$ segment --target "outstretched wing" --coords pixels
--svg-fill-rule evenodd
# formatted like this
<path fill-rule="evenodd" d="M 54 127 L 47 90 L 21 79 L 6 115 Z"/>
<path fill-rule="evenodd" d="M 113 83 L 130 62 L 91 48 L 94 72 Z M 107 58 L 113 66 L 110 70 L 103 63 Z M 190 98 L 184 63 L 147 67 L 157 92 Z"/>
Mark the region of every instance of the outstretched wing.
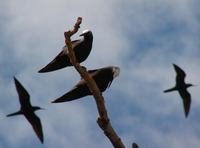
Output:
<path fill-rule="evenodd" d="M 22 107 L 31 106 L 30 101 L 30 96 L 26 90 L 18 80 L 14 77 L 15 84 L 17 92 L 18 92 L 19 98 L 20 103 Z"/>
<path fill-rule="evenodd" d="M 25 116 L 29 122 L 31 124 L 34 131 L 39 139 L 40 139 L 40 140 L 42 144 L 44 140 L 43 136 L 43 132 L 41 123 L 40 119 L 36 116 L 34 112 L 31 113 L 27 115 L 26 113 Z"/>
<path fill-rule="evenodd" d="M 185 89 L 186 90 L 179 91 L 179 93 L 183 101 L 183 103 L 185 115 L 187 117 L 189 113 L 191 102 L 191 96 L 189 92 Z"/>
<path fill-rule="evenodd" d="M 58 98 L 51 102 L 54 103 L 66 102 L 78 99 L 86 96 L 91 94 L 90 91 L 87 86 L 85 82 L 86 81 L 82 79 L 74 88 L 62 96 Z"/>
<path fill-rule="evenodd" d="M 175 64 L 173 64 L 175 70 L 177 74 L 176 77 L 176 82 L 180 84 L 185 82 L 184 81 L 186 75 L 184 71 L 178 66 Z"/>

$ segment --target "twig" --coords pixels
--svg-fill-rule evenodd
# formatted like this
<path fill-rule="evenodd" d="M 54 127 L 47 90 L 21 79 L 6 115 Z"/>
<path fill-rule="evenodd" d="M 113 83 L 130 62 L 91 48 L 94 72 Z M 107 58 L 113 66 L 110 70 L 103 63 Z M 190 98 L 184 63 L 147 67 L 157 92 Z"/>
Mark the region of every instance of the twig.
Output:
<path fill-rule="evenodd" d="M 78 31 L 78 27 L 79 28 L 82 21 L 82 17 L 78 17 L 77 21 L 73 29 L 68 31 L 64 33 L 65 38 L 65 42 L 68 47 L 68 49 L 69 53 L 68 53 L 70 60 L 72 64 L 79 73 L 83 79 L 87 82 L 87 85 L 93 95 L 95 99 L 99 115 L 97 122 L 100 127 L 104 132 L 104 134 L 108 137 L 112 144 L 115 148 L 125 148 L 125 147 L 118 135 L 116 133 L 111 124 L 107 114 L 106 108 L 104 103 L 104 99 L 102 95 L 102 94 L 97 86 L 95 81 L 93 79 L 84 68 L 81 67 L 79 63 L 77 63 L 76 59 L 72 46 L 70 37 Z"/>

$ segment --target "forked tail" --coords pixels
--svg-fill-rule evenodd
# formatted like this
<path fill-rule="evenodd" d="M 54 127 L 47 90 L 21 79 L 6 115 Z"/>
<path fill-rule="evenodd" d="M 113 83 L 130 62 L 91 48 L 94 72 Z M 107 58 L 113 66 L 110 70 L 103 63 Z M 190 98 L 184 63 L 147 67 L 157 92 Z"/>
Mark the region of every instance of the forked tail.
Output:
<path fill-rule="evenodd" d="M 175 87 L 162 91 L 165 93 L 177 90 L 176 87 Z"/>
<path fill-rule="evenodd" d="M 8 117 L 18 115 L 22 114 L 22 112 L 20 111 L 6 115 Z"/>

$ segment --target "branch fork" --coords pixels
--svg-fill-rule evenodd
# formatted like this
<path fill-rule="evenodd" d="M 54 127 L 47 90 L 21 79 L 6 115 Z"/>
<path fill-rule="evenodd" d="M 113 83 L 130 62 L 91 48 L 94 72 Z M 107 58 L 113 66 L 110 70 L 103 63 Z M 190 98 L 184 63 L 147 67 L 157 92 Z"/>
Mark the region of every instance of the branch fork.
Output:
<path fill-rule="evenodd" d="M 81 66 L 77 61 L 73 50 L 72 47 L 72 45 L 70 37 L 76 33 L 80 27 L 81 21 L 82 23 L 82 18 L 80 17 L 78 17 L 73 29 L 68 31 L 64 32 L 65 40 L 65 42 L 68 48 L 69 53 L 68 54 L 69 57 L 72 64 L 79 73 L 82 78 L 87 82 L 87 85 L 93 95 L 95 99 L 99 115 L 97 122 L 99 126 L 104 132 L 104 133 L 108 138 L 111 142 L 114 147 L 117 148 L 125 148 L 125 147 L 121 140 L 113 128 L 108 117 L 107 111 L 104 103 L 104 99 L 102 95 L 102 94 L 97 86 L 95 81 L 93 79 L 89 74 L 86 69 Z"/>

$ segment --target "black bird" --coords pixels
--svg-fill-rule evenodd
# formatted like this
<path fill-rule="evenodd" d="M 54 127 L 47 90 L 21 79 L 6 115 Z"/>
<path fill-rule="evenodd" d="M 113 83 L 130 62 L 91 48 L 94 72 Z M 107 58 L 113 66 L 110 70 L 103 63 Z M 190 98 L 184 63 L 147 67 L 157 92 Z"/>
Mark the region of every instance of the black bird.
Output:
<path fill-rule="evenodd" d="M 185 117 L 187 117 L 189 113 L 191 101 L 191 96 L 189 92 L 187 90 L 188 87 L 194 86 L 193 84 L 189 84 L 185 83 L 184 78 L 185 80 L 186 75 L 184 71 L 179 67 L 177 65 L 173 64 L 175 70 L 177 75 L 176 76 L 176 85 L 172 88 L 168 89 L 164 91 L 165 93 L 173 91 L 178 91 L 183 101 L 184 110 L 185 114 Z"/>
<path fill-rule="evenodd" d="M 106 67 L 98 69 L 90 70 L 88 71 L 89 73 L 95 81 L 101 92 L 104 92 L 111 84 L 114 78 L 118 76 L 120 71 L 120 69 L 119 67 L 109 66 L 111 67 Z M 51 102 L 53 103 L 57 103 L 70 101 L 78 99 L 82 97 L 84 97 L 88 95 L 91 95 L 91 93 L 89 89 L 86 84 L 86 82 L 85 80 L 81 78 L 81 80 L 68 92 L 62 96 L 58 98 Z"/>
<path fill-rule="evenodd" d="M 84 30 L 81 35 L 79 35 L 84 37 L 81 39 L 72 41 L 72 47 L 75 53 L 75 54 L 77 61 L 78 62 L 80 63 L 86 60 L 90 53 L 92 48 L 93 36 L 92 32 L 89 30 Z M 66 44 L 62 49 L 62 51 L 48 64 L 45 67 L 38 71 L 40 73 L 49 72 L 61 69 L 68 66 L 72 66 L 72 65 L 68 56 L 68 48 Z"/>
<path fill-rule="evenodd" d="M 29 122 L 32 126 L 32 127 L 36 134 L 39 139 L 40 139 L 41 143 L 43 143 L 43 135 L 42 126 L 40 120 L 36 115 L 34 112 L 34 111 L 42 109 L 43 108 L 41 108 L 37 106 L 32 106 L 30 102 L 30 97 L 28 93 L 19 81 L 14 77 L 15 84 L 17 92 L 18 92 L 19 100 L 21 105 L 21 109 L 18 111 L 14 113 L 10 114 L 7 115 L 7 117 L 18 115 L 24 115 Z"/>

